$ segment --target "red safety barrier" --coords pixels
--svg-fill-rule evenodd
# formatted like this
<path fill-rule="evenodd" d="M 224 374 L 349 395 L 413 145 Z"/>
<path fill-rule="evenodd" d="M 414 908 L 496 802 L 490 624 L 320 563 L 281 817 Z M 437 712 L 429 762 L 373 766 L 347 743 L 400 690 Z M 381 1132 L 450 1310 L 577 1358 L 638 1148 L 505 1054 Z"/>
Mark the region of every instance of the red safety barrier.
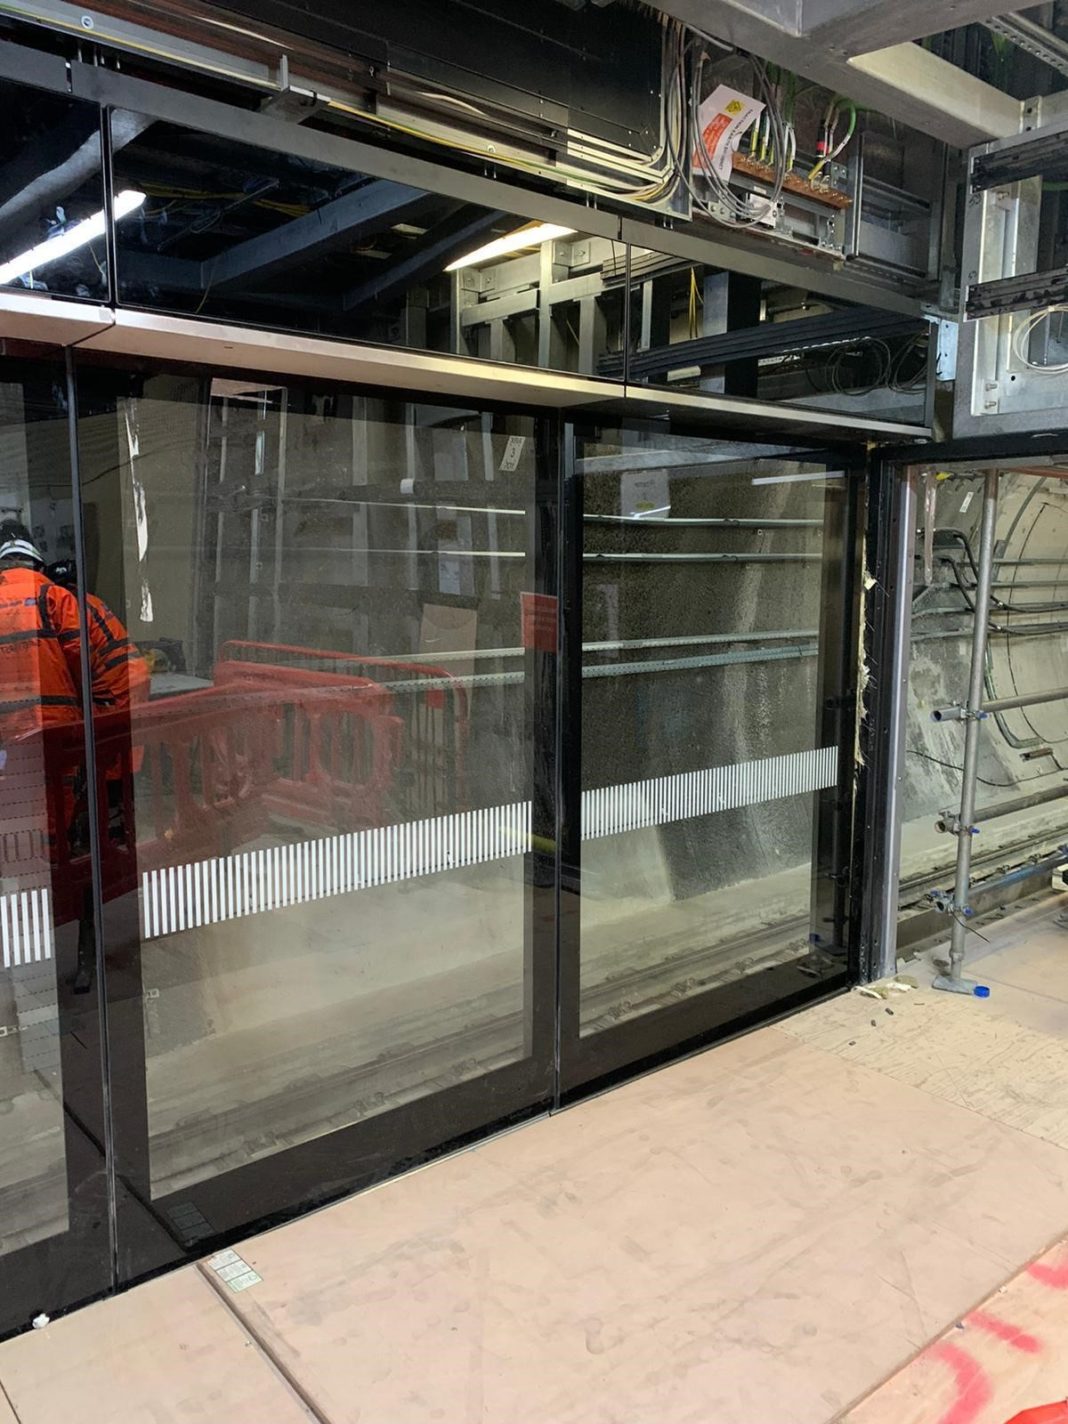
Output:
<path fill-rule="evenodd" d="M 470 724 L 468 690 L 446 669 L 437 665 L 301 646 L 230 640 L 221 647 L 214 675 L 221 686 L 238 676 L 260 684 L 280 679 L 299 670 L 303 678 L 332 678 L 346 684 L 367 674 L 388 685 L 395 697 L 394 708 L 405 724 L 404 759 L 394 770 L 398 817 L 404 819 L 450 813 L 463 808 L 466 800 L 465 764 Z"/>
<path fill-rule="evenodd" d="M 260 702 L 275 712 L 270 732 L 275 775 L 264 794 L 269 813 L 304 823 L 348 830 L 386 824 L 390 819 L 388 800 L 403 747 L 403 722 L 392 714 L 393 701 L 390 693 L 368 678 L 305 671 L 295 668 L 271 668 L 267 677 L 249 664 L 222 662 L 215 667 L 215 688 L 198 695 L 238 695 L 247 707 Z"/>
<path fill-rule="evenodd" d="M 389 694 L 368 681 L 348 679 L 344 687 L 335 682 L 251 687 L 239 681 L 157 700 L 131 710 L 94 716 L 98 793 L 96 800 L 104 893 L 109 900 L 136 888 L 145 871 L 221 856 L 264 835 L 273 818 L 342 831 L 384 824 L 393 771 L 400 754 L 402 722 L 390 712 Z M 9 744 L 0 782 L 4 808 L 0 838 L 0 876 L 15 877 L 21 889 L 52 883 L 56 924 L 81 916 L 90 885 L 89 806 L 82 725 L 75 723 L 34 732 Z"/>

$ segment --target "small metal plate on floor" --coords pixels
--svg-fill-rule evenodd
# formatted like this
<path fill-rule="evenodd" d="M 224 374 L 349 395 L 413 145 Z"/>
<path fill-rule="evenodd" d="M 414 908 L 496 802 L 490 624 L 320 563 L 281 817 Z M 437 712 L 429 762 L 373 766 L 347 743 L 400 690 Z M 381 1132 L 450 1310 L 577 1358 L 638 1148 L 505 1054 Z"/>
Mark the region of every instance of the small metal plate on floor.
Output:
<path fill-rule="evenodd" d="M 235 1292 L 243 1291 L 260 1282 L 262 1278 L 242 1257 L 229 1248 L 210 1258 L 207 1264 L 230 1289 Z"/>

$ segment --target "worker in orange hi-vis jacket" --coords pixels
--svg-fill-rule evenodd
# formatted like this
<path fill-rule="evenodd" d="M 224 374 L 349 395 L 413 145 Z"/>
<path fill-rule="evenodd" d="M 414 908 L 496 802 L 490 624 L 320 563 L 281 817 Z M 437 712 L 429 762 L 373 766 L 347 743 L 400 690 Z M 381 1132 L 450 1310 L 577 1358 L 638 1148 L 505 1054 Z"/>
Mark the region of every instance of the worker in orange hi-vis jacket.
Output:
<path fill-rule="evenodd" d="M 131 707 L 147 700 L 149 695 L 150 675 L 147 662 L 119 619 L 97 595 L 86 592 L 92 660 L 94 702 L 119 709 Z"/>
<path fill-rule="evenodd" d="M 93 708 L 100 713 L 128 710 L 146 701 L 149 695 L 150 675 L 147 663 L 120 620 L 98 596 L 87 591 L 85 595 Z M 107 794 L 109 835 L 118 840 L 126 840 L 133 830 L 125 824 L 125 787 L 129 772 L 136 773 L 141 767 L 143 752 L 135 746 L 127 759 L 121 752 L 98 766 L 98 775 L 102 775 Z M 74 983 L 76 992 L 86 992 L 92 983 L 92 945 L 89 935 L 80 935 L 78 969 Z M 49 566 L 48 575 L 76 598 L 78 583 L 77 566 L 73 560 L 64 560 Z"/>
<path fill-rule="evenodd" d="M 86 591 L 92 686 L 94 707 L 102 711 L 127 709 L 148 700 L 150 677 L 147 663 L 120 620 L 98 595 Z M 74 560 L 63 560 L 50 566 L 47 571 L 49 578 L 77 596 L 77 568 Z"/>
<path fill-rule="evenodd" d="M 14 520 L 0 524 L 0 762 L 10 770 L 32 754 L 33 735 L 66 726 L 79 727 L 82 721 L 82 672 L 80 619 L 77 601 L 71 592 L 45 576 L 43 558 L 28 529 Z M 74 846 L 79 803 L 85 800 L 85 771 L 64 757 L 55 741 L 45 739 L 40 742 L 40 783 L 33 787 L 30 799 L 39 809 L 31 817 L 40 840 L 39 851 L 43 862 L 51 862 L 61 842 Z M 92 923 L 87 903 L 79 927 L 80 959 L 92 954 Z M 25 815 L 28 787 L 21 787 Z"/>
<path fill-rule="evenodd" d="M 0 746 L 36 729 L 81 721 L 81 651 L 78 605 L 73 595 L 44 575 L 44 561 L 27 528 L 11 520 L 0 526 Z"/>

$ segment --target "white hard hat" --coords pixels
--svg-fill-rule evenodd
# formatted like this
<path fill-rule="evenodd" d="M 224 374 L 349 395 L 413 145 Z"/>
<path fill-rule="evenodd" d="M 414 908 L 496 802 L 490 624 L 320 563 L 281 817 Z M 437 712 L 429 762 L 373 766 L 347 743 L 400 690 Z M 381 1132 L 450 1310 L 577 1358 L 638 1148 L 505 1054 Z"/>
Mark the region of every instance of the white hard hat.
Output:
<path fill-rule="evenodd" d="M 39 550 L 30 540 L 20 537 L 13 537 L 0 544 L 0 560 L 13 557 L 30 559 L 44 566 L 45 561 Z"/>

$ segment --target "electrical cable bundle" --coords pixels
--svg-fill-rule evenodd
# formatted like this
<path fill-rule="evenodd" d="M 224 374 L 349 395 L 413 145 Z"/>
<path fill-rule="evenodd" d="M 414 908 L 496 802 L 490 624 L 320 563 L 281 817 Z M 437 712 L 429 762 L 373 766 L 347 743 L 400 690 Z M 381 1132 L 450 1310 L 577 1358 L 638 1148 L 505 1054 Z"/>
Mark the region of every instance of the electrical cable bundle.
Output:
<path fill-rule="evenodd" d="M 736 228 L 749 228 L 766 221 L 778 203 L 788 169 L 789 142 L 781 108 L 766 65 L 750 55 L 756 82 L 757 95 L 765 107 L 761 122 L 769 125 L 768 150 L 774 173 L 770 195 L 764 199 L 751 200 L 732 189 L 716 170 L 711 157 L 702 141 L 699 116 L 706 70 L 712 62 L 705 37 L 692 31 L 684 33 L 669 95 L 669 111 L 676 95 L 685 97 L 685 111 L 688 122 L 680 139 L 672 149 L 679 178 L 688 191 L 696 209 L 720 224 Z M 697 175 L 690 172 L 691 154 L 697 158 Z"/>
<path fill-rule="evenodd" d="M 810 182 L 818 179 L 824 168 L 842 153 L 853 136 L 856 129 L 858 113 L 853 101 L 841 95 L 833 95 L 824 114 L 821 138 L 817 147 L 818 159 L 807 175 Z M 837 131 L 843 108 L 848 114 L 845 135 L 837 140 Z"/>
<path fill-rule="evenodd" d="M 832 391 L 842 396 L 860 396 L 870 394 L 877 389 L 891 383 L 894 364 L 889 344 L 881 337 L 867 337 L 856 343 L 837 347 L 828 358 L 825 369 Z M 874 378 L 870 378 L 868 385 L 847 384 L 842 381 L 842 369 L 845 362 L 854 356 L 865 358 L 870 354 L 876 358 Z"/>
<path fill-rule="evenodd" d="M 890 372 L 888 384 L 891 390 L 900 394 L 909 394 L 925 388 L 927 380 L 927 371 L 929 336 L 928 332 L 918 332 L 901 347 L 894 361 Z M 902 380 L 903 372 L 911 355 L 919 356 L 919 367 L 910 379 Z"/>
<path fill-rule="evenodd" d="M 668 16 L 660 17 L 667 37 L 663 51 L 661 91 L 661 143 L 650 157 L 637 159 L 615 151 L 611 163 L 634 176 L 618 179 L 592 173 L 587 168 L 558 161 L 541 161 L 529 155 L 516 153 L 501 154 L 496 162 L 548 179 L 569 181 L 602 196 L 649 204 L 672 196 L 680 184 L 679 156 L 685 145 L 685 89 L 679 85 L 679 71 L 684 68 L 689 31 L 683 23 Z M 420 127 L 417 119 L 407 122 L 331 97 L 327 107 L 358 121 L 482 160 L 492 155 L 483 143 L 463 137 L 452 137 Z M 448 105 L 485 122 L 492 117 L 482 108 L 442 91 L 416 90 L 418 98 Z"/>
<path fill-rule="evenodd" d="M 575 149 L 603 170 L 610 162 L 620 176 L 590 171 L 589 167 L 516 152 L 501 152 L 493 161 L 548 179 L 573 183 L 596 195 L 647 204 L 668 202 L 684 186 L 696 211 L 727 227 L 754 228 L 772 217 L 798 153 L 793 119 L 797 88 L 796 76 L 661 14 L 663 30 L 661 100 L 661 140 L 652 154 L 638 158 L 615 150 L 611 154 L 587 145 Z M 736 189 L 718 172 L 701 138 L 699 112 L 710 67 L 725 55 L 748 59 L 753 69 L 755 94 L 764 107 L 750 134 L 750 157 L 769 171 L 769 191 L 763 196 Z M 494 155 L 484 143 L 464 135 L 447 135 L 421 127 L 417 118 L 407 121 L 332 98 L 328 107 L 361 122 L 483 160 Z M 817 161 L 807 177 L 814 181 L 844 149 L 857 129 L 857 107 L 851 100 L 835 94 L 826 107 Z M 482 108 L 444 92 L 422 89 L 414 91 L 418 99 L 445 104 L 484 122 L 492 117 Z M 843 114 L 846 118 L 845 133 L 837 137 Z"/>
<path fill-rule="evenodd" d="M 700 210 L 726 226 L 748 228 L 765 222 L 774 211 L 779 200 L 787 172 L 787 139 L 784 119 L 765 64 L 753 57 L 752 62 L 758 97 L 765 106 L 760 122 L 768 125 L 769 137 L 766 149 L 774 174 L 769 195 L 762 199 L 740 194 L 719 173 L 701 137 L 699 113 L 705 71 L 710 61 L 706 47 L 702 46 L 697 54 L 690 94 L 690 121 L 699 173 L 712 200 L 703 195 L 694 198 Z"/>

